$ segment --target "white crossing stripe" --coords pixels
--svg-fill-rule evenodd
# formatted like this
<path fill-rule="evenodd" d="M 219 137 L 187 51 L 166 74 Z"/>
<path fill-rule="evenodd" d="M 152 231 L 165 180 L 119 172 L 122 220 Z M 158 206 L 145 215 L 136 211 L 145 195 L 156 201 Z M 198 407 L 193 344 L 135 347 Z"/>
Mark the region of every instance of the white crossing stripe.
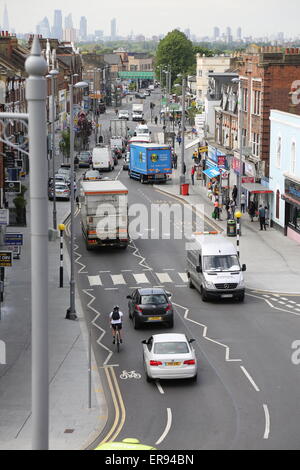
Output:
<path fill-rule="evenodd" d="M 272 301 L 278 302 L 278 299 L 274 298 L 269 299 Z"/>
<path fill-rule="evenodd" d="M 183 281 L 184 282 L 188 282 L 188 277 L 186 273 L 178 273 L 181 278 Z"/>
<path fill-rule="evenodd" d="M 280 300 L 288 301 L 288 299 L 283 297 L 279 297 L 282 299 Z"/>
<path fill-rule="evenodd" d="M 149 281 L 145 274 L 133 274 L 133 275 L 135 279 L 137 284 L 140 284 L 149 283 Z"/>
<path fill-rule="evenodd" d="M 295 304 L 299 307 L 300 307 L 300 304 Z"/>
<path fill-rule="evenodd" d="M 286 307 L 290 308 L 294 308 L 294 306 L 292 305 L 286 304 Z"/>
<path fill-rule="evenodd" d="M 126 284 L 126 282 L 123 276 L 124 275 L 111 275 L 112 280 L 114 285 L 121 284 Z"/>
<path fill-rule="evenodd" d="M 291 300 L 289 302 L 293 304 L 296 304 L 296 302 Z"/>
<path fill-rule="evenodd" d="M 102 285 L 102 283 L 99 275 L 95 275 L 97 276 L 88 276 L 88 281 L 89 279 L 90 286 Z"/>
<path fill-rule="evenodd" d="M 160 283 L 164 284 L 165 283 L 171 283 L 173 282 L 168 273 L 156 273 L 156 274 L 158 278 Z"/>
<path fill-rule="evenodd" d="M 295 308 L 296 311 L 299 312 L 300 312 L 300 309 Z"/>

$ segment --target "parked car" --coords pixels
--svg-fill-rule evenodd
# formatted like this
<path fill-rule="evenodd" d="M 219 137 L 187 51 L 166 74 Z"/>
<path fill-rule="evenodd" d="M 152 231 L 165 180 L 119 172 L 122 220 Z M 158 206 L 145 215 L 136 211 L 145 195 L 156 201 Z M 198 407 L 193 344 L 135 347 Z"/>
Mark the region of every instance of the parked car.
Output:
<path fill-rule="evenodd" d="M 119 110 L 118 115 L 118 119 L 124 119 L 129 120 L 130 117 L 129 112 L 128 110 Z"/>
<path fill-rule="evenodd" d="M 139 99 L 146 99 L 146 95 L 143 93 L 135 93 L 135 97 Z"/>
<path fill-rule="evenodd" d="M 102 179 L 102 176 L 98 170 L 87 170 L 84 175 L 83 179 L 86 180 L 98 180 Z"/>
<path fill-rule="evenodd" d="M 166 334 L 159 334 L 151 336 L 148 340 L 143 340 L 143 359 L 147 382 L 157 379 L 180 379 L 189 378 L 195 380 L 197 379 L 197 362 L 194 349 L 191 345 L 194 339 L 188 340 L 185 334 L 179 334 L 170 333 Z"/>
<path fill-rule="evenodd" d="M 70 168 L 64 167 L 62 167 L 57 170 L 57 174 L 61 174 L 66 175 L 70 180 L 70 176 L 71 172 Z"/>
<path fill-rule="evenodd" d="M 151 96 L 151 91 L 150 93 L 149 89 L 145 89 L 147 90 L 144 90 L 143 94 L 146 96 Z"/>
<path fill-rule="evenodd" d="M 174 316 L 172 304 L 170 300 L 171 294 L 166 292 L 163 288 L 140 288 L 133 291 L 132 295 L 128 295 L 129 303 L 128 301 L 129 318 L 132 319 L 134 328 L 137 329 L 142 325 L 153 323 L 159 324 L 166 323 L 169 327 L 173 327 L 174 323 Z"/>
<path fill-rule="evenodd" d="M 70 197 L 71 193 L 69 185 L 65 183 L 61 182 L 56 182 L 55 185 L 55 195 L 56 199 L 59 199 L 70 200 Z M 54 188 L 52 184 L 48 189 L 48 196 L 49 200 L 52 200 L 54 195 Z"/>

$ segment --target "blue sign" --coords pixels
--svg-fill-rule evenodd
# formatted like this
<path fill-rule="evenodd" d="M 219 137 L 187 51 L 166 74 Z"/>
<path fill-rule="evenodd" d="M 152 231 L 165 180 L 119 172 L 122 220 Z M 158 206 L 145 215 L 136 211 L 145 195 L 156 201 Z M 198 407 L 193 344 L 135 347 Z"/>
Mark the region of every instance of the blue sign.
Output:
<path fill-rule="evenodd" d="M 220 175 L 220 171 L 218 167 L 212 167 L 203 171 L 210 179 L 218 177 Z"/>
<path fill-rule="evenodd" d="M 16 245 L 22 246 L 23 244 L 23 234 L 19 233 L 6 233 L 5 236 L 5 244 L 13 246 Z"/>

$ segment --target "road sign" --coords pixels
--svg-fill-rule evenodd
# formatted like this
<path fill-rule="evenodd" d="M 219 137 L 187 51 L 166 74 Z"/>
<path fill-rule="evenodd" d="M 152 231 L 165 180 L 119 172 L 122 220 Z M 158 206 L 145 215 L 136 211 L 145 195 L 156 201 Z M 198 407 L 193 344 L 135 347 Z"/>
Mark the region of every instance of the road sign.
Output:
<path fill-rule="evenodd" d="M 22 246 L 23 244 L 23 234 L 21 233 L 6 233 L 5 236 L 5 244 L 8 245 L 15 245 Z"/>
<path fill-rule="evenodd" d="M 19 181 L 5 181 L 5 192 L 14 193 L 21 193 L 21 182 Z"/>
<path fill-rule="evenodd" d="M 9 210 L 7 209 L 0 209 L 0 225 L 8 225 L 9 223 Z"/>
<path fill-rule="evenodd" d="M 13 246 L 8 246 L 7 248 L 12 251 L 13 255 L 13 259 L 20 259 L 21 252 L 21 248 L 20 246 L 12 245 Z"/>
<path fill-rule="evenodd" d="M 202 146 L 204 147 L 199 147 L 199 152 L 201 153 L 208 152 L 208 146 Z"/>
<path fill-rule="evenodd" d="M 0 251 L 0 267 L 11 267 L 12 265 L 12 251 Z"/>

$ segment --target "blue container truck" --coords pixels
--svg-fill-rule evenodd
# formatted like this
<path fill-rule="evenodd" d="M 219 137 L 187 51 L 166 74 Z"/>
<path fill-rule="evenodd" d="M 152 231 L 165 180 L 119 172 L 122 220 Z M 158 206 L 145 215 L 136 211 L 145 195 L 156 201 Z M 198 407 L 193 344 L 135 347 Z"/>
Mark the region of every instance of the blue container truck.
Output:
<path fill-rule="evenodd" d="M 128 174 L 130 178 L 137 179 L 143 183 L 148 182 L 166 182 L 167 178 L 167 175 L 172 173 L 171 150 L 169 146 L 159 144 L 145 143 L 136 144 L 130 143 L 130 157 Z"/>

